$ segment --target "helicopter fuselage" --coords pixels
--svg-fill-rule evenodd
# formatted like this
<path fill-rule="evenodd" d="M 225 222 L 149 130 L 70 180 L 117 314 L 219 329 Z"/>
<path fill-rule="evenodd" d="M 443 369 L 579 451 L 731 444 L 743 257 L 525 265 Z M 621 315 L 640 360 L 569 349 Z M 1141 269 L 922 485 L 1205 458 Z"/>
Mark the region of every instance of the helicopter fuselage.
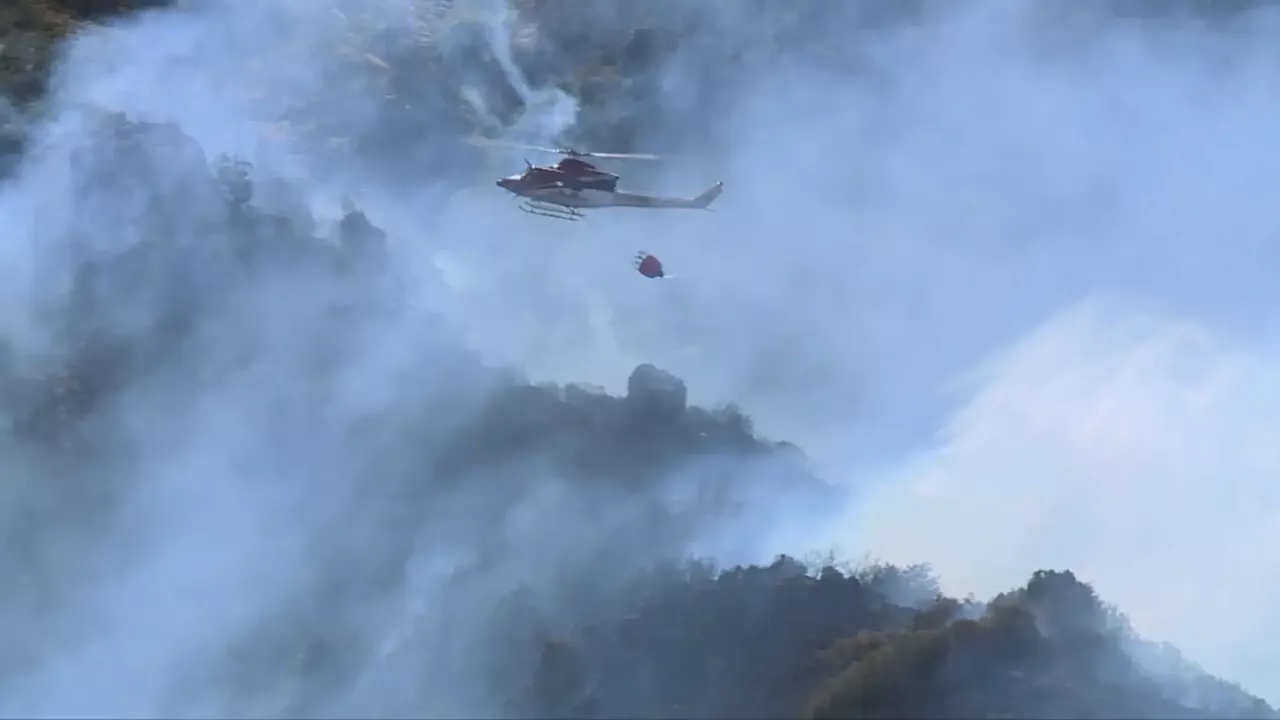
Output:
<path fill-rule="evenodd" d="M 530 196 L 532 192 L 548 188 L 559 188 L 577 190 L 593 190 L 608 193 L 616 192 L 619 179 L 619 175 L 601 170 L 590 164 L 575 158 L 565 158 L 554 166 L 529 166 L 524 173 L 504 178 L 496 182 L 498 186 L 519 195 Z"/>
<path fill-rule="evenodd" d="M 608 207 L 622 204 L 618 200 L 625 195 L 614 191 L 589 188 L 575 188 L 560 186 L 553 186 L 534 189 L 520 194 L 530 200 L 543 203 L 549 203 L 565 207 L 576 208 Z"/>
<path fill-rule="evenodd" d="M 526 213 L 573 221 L 582 219 L 584 208 L 616 207 L 686 209 L 708 209 L 724 190 L 719 181 L 694 198 L 673 197 L 618 190 L 619 175 L 599 169 L 583 158 L 645 159 L 656 160 L 658 156 L 651 154 L 636 154 L 581 152 L 570 149 L 556 149 L 496 141 L 476 137 L 469 139 L 473 144 L 508 146 L 567 155 L 553 166 L 535 166 L 527 161 L 524 173 L 498 179 L 495 185 L 525 200 L 519 208 Z"/>
<path fill-rule="evenodd" d="M 529 164 L 523 173 L 499 179 L 495 184 L 513 194 L 527 199 L 521 209 L 526 212 L 565 219 L 576 220 L 582 217 L 581 209 L 611 207 L 706 209 L 722 191 L 722 185 L 718 183 L 696 198 L 685 199 L 621 191 L 617 187 L 620 176 L 601 170 L 575 156 L 562 160 L 554 166 L 536 166 Z"/>

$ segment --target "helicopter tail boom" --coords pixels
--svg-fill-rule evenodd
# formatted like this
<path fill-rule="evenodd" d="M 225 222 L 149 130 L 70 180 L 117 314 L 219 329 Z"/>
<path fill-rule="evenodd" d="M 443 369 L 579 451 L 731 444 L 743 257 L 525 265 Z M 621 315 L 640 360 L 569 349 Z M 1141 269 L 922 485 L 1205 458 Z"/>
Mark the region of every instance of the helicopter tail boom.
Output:
<path fill-rule="evenodd" d="M 626 192 L 614 192 L 608 204 L 617 206 L 650 208 L 695 209 L 707 209 L 723 193 L 723 183 L 718 182 L 694 198 L 676 198 Z"/>

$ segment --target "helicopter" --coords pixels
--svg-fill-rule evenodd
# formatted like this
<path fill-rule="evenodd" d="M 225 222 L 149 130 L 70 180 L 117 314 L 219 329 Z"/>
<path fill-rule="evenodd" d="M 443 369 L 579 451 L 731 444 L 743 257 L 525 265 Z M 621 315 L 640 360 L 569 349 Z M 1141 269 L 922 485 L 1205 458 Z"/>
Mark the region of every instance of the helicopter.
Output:
<path fill-rule="evenodd" d="M 707 209 L 723 193 L 723 183 L 719 181 L 693 199 L 645 194 L 618 190 L 619 175 L 602 170 L 585 158 L 658 160 L 660 156 L 648 154 L 584 152 L 569 148 L 547 148 L 475 137 L 470 139 L 471 144 L 515 148 L 564 155 L 555 165 L 532 165 L 527 159 L 525 172 L 496 180 L 496 185 L 524 199 L 519 208 L 526 213 L 570 221 L 581 221 L 587 208 L 626 207 L 652 209 Z"/>

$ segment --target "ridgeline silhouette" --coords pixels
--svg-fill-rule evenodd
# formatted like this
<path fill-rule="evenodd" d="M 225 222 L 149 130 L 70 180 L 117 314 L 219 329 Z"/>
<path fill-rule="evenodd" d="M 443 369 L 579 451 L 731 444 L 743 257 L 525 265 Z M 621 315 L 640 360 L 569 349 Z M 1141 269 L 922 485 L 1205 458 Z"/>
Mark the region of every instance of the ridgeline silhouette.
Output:
<path fill-rule="evenodd" d="M 335 521 L 301 621 L 281 620 L 248 637 L 228 639 L 228 663 L 206 682 L 246 715 L 332 716 L 363 686 L 371 667 L 392 666 L 396 678 L 453 677 L 509 717 L 1114 718 L 1261 718 L 1280 714 L 1235 686 L 1207 675 L 1172 650 L 1138 639 L 1122 617 L 1069 571 L 1039 571 L 1025 585 L 984 603 L 945 597 L 927 567 L 843 566 L 782 556 L 768 566 L 722 568 L 689 559 L 688 546 L 705 528 L 740 517 L 755 496 L 769 495 L 776 511 L 820 515 L 841 503 L 839 492 L 809 473 L 796 447 L 759 438 L 741 410 L 690 406 L 683 381 L 649 364 L 636 367 L 621 398 L 584 386 L 530 385 L 459 350 L 439 350 L 448 331 L 430 326 L 404 343 L 432 343 L 432 368 L 423 368 L 421 409 L 366 417 L 344 430 L 341 474 L 360 478 L 361 505 Z M 285 276 L 323 288 L 307 296 L 309 324 L 350 339 L 394 321 L 403 310 L 376 220 L 351 207 L 327 238 L 306 211 L 264 207 L 253 167 L 229 157 L 209 163 L 201 146 L 179 128 L 104 111 L 69 157 L 81 182 L 75 201 L 91 209 L 92 224 L 69 224 L 64 242 L 77 249 L 65 303 L 43 308 L 55 352 L 38 364 L 10 352 L 3 363 L 3 409 L 39 499 L 15 515 L 0 557 L 5 576 L 25 579 L 5 589 L 7 606 L 36 608 L 74 587 L 56 568 L 87 546 L 137 478 L 98 472 L 119 460 L 117 421 L 138 389 L 161 386 L 178 399 L 217 393 L 229 378 L 254 366 L 270 339 L 222 335 L 223 306 Z M 519 548 L 501 531 L 471 539 L 443 578 L 431 619 L 419 618 L 391 644 L 367 626 L 371 598 L 411 585 L 408 569 L 423 533 L 448 546 L 460 525 L 501 527 L 542 492 L 543 478 L 553 478 L 576 518 L 546 533 L 547 548 Z M 285 428 L 332 399 L 342 342 L 317 332 L 300 339 L 307 363 L 288 367 L 313 394 L 280 410 Z M 5 33 L 66 34 L 79 22 L 118 10 L 112 4 L 23 2 L 0 11 Z M 659 33 L 630 32 L 610 68 L 653 62 L 677 42 Z M 486 713 L 402 689 L 384 696 L 392 714 Z M 133 244 L 102 251 L 93 238 L 138 193 L 147 197 L 143 216 L 117 217 L 137 235 Z M 0 86 L 19 105 L 38 101 L 42 69 L 3 67 Z M 42 638 L 18 632 L 0 653 L 0 673 L 20 673 Z M 596 70 L 572 81 L 589 104 L 621 102 Z M 361 551 L 350 528 L 379 528 L 383 553 L 342 562 Z M 481 623 L 453 624 L 498 587 L 500 598 Z M 524 12 L 553 14 L 564 5 L 525 2 Z M 519 550 L 535 567 L 507 562 Z M 447 366 L 454 382 L 431 383 Z M 614 139 L 629 132 L 609 124 Z"/>

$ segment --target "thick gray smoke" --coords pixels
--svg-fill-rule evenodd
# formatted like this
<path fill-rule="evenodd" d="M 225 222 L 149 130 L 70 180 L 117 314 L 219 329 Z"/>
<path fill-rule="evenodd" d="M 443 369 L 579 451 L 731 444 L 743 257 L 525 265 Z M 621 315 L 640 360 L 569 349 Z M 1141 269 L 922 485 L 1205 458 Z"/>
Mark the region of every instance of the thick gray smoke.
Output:
<path fill-rule="evenodd" d="M 502 283 L 515 267 L 502 246 L 525 228 L 512 217 L 497 233 L 482 226 L 510 209 L 500 197 L 457 193 L 484 178 L 483 158 L 461 151 L 460 112 L 543 144 L 575 122 L 576 104 L 564 91 L 532 82 L 514 60 L 523 37 L 505 12 L 480 12 L 480 27 L 460 9 L 412 3 L 262 4 L 217 2 L 148 13 L 75 39 L 54 79 L 48 121 L 34 134 L 32 152 L 0 197 L 6 249 L 4 330 L 15 375 L 26 378 L 70 363 L 67 383 L 102 382 L 102 389 L 41 384 L 73 397 L 106 397 L 57 449 L 31 443 L 22 383 L 9 392 L 14 423 L 5 454 L 6 543 L 2 622 L 9 629 L 0 713 L 16 716 L 206 716 L 296 713 L 496 715 L 524 668 L 518 645 L 497 642 L 504 604 L 516 590 L 554 628 L 611 604 L 634 567 L 695 552 L 736 561 L 770 556 L 779 499 L 759 490 L 787 472 L 728 453 L 664 466 L 658 483 L 648 479 L 671 453 L 612 401 L 580 397 L 577 408 L 604 406 L 582 437 L 563 437 L 535 388 L 520 396 L 500 368 L 546 377 L 521 348 L 538 335 L 566 349 L 583 316 L 573 292 L 554 295 L 555 274 L 491 288 L 483 318 L 467 311 L 468 291 L 449 287 L 432 253 L 489 246 L 498 259 L 478 276 Z M 315 211 L 323 237 L 339 214 L 337 196 L 352 196 L 392 234 L 390 273 L 332 276 L 296 259 L 307 255 L 227 220 L 227 201 L 205 175 L 205 161 L 226 154 L 251 160 L 260 203 L 277 212 Z M 417 94 L 411 133 L 385 103 L 385 59 L 425 41 L 439 46 L 424 86 L 459 90 L 454 98 Z M 743 480 L 735 511 L 708 514 L 707 484 L 724 475 Z M 133 151 L 101 107 L 157 124 Z M 309 156 L 317 135 L 355 143 L 362 159 Z M 552 234 L 535 227 L 528 242 L 549 241 Z M 66 407 L 56 394 L 47 403 L 54 417 Z M 280 686 L 289 677 L 310 678 L 306 687 Z M 475 210 L 471 220 L 451 208 L 466 202 Z M 636 364 L 610 368 L 623 380 Z M 195 138 L 166 134 L 166 122 Z M 647 485 L 628 489 L 627 471 Z M 488 332 L 511 338 L 497 348 Z M 93 140 L 115 132 L 117 144 Z"/>
<path fill-rule="evenodd" d="M 638 357 L 658 359 L 689 380 L 696 396 L 741 401 L 767 433 L 801 442 L 828 479 L 857 485 L 865 495 L 836 539 L 845 547 L 904 561 L 933 561 L 951 591 L 990 594 L 1043 566 L 1072 567 L 1132 615 L 1138 630 L 1176 643 L 1209 668 L 1275 700 L 1275 610 L 1275 458 L 1264 432 L 1276 407 L 1267 306 L 1275 298 L 1269 260 L 1278 222 L 1267 190 L 1279 181 L 1275 47 L 1267 39 L 1280 17 L 1269 8 L 1211 24 L 1198 17 L 1118 20 L 1102 9 L 995 2 L 932 7 L 916 22 L 854 35 L 834 4 L 805 6 L 820 20 L 802 30 L 826 41 L 863 40 L 852 64 L 798 55 L 745 68 L 720 47 L 787 30 L 765 27 L 758 7 L 740 2 L 698 6 L 709 28 L 660 78 L 677 107 L 689 85 L 725 96 L 715 117 L 654 118 L 645 149 L 679 146 L 709 123 L 715 158 L 675 168 L 661 189 L 685 193 L 721 177 L 731 188 L 711 217 L 603 215 L 566 236 L 509 231 L 506 217 L 483 220 L 489 243 L 457 253 L 473 268 L 527 269 L 554 252 L 557 293 L 575 285 L 585 319 L 571 360 L 535 339 L 511 348 L 508 333 L 482 331 L 491 346 L 554 374 L 609 382 L 612 368 Z M 666 286 L 627 283 L 619 255 L 631 246 L 656 251 L 681 278 Z M 564 322 L 568 306 L 531 300 L 548 285 L 539 279 L 524 308 L 544 323 Z M 479 290 L 464 312 L 493 319 Z M 451 222 L 477 222 L 461 205 Z"/>
<path fill-rule="evenodd" d="M 937 566 L 949 590 L 986 594 L 1016 584 L 1039 566 L 1069 566 L 1130 614 L 1139 630 L 1176 643 L 1209 668 L 1277 700 L 1275 642 L 1275 458 L 1260 431 L 1273 416 L 1275 383 L 1263 308 L 1274 298 L 1266 263 L 1274 224 L 1265 189 L 1277 185 L 1274 15 L 1256 14 L 1223 29 L 1175 20 L 1156 26 L 1002 2 L 935 6 L 907 24 L 860 17 L 854 3 L 812 3 L 785 29 L 740 0 L 656 8 L 645 21 L 693 27 L 691 40 L 650 77 L 655 105 L 634 107 L 636 150 L 683 151 L 660 169 L 623 166 L 624 182 L 687 196 L 720 179 L 729 189 L 711 214 L 601 212 L 574 226 L 529 219 L 494 187 L 490 175 L 519 171 L 521 155 L 475 156 L 459 150 L 456 101 L 418 93 L 412 122 L 387 113 L 378 58 L 360 59 L 377 27 L 398 27 L 377 47 L 431 41 L 444 49 L 422 84 L 449 77 L 481 124 L 523 141 L 555 143 L 581 130 L 583 109 L 519 63 L 553 67 L 574 53 L 519 23 L 500 3 L 221 1 L 149 13 L 71 44 L 37 151 L 1 195 L 4 323 L 17 363 L 35 366 L 66 353 L 41 319 L 66 299 L 78 259 L 128 250 L 144 222 L 120 197 L 99 207 L 66 161 L 88 102 L 183 127 L 207 152 L 246 156 L 324 218 L 337 218 L 336 197 L 352 194 L 386 230 L 411 299 L 376 322 L 337 327 L 317 306 L 380 294 L 278 270 L 223 294 L 197 340 L 160 366 L 139 360 L 128 391 L 95 419 L 95 453 L 59 470 L 84 486 L 83 507 L 56 507 L 37 482 L 5 482 L 3 505 L 18 523 L 60 522 L 27 561 L 45 595 L 6 591 L 3 623 L 22 630 L 2 662 L 25 668 L 4 689 L 3 715 L 272 714 L 297 701 L 253 685 L 254 669 L 297 660 L 263 650 L 346 608 L 328 633 L 366 645 L 357 687 L 309 694 L 308 712 L 494 714 L 486 674 L 503 672 L 483 641 L 499 597 L 525 582 L 552 618 L 573 603 L 555 592 L 563 578 L 694 550 L 734 562 L 830 546 Z M 808 516 L 758 512 L 672 534 L 649 523 L 650 498 L 581 491 L 535 462 L 484 468 L 504 480 L 433 486 L 434 448 L 481 412 L 499 381 L 479 361 L 550 381 L 588 381 L 619 392 L 634 365 L 652 361 L 687 379 L 694 401 L 740 403 L 767 435 L 801 443 L 826 479 L 856 487 L 862 497 L 839 530 L 816 529 Z M 360 138 L 366 159 L 313 164 L 266 125 L 316 120 L 335 137 Z M 106 298 L 111 332 L 139 335 L 165 300 L 143 283 Z M 199 231 L 176 239 L 194 253 L 182 267 L 203 298 L 217 295 L 219 258 L 202 255 Z M 579 16 L 582 32 L 622 34 L 634 20 L 601 6 Z M 638 248 L 659 254 L 678 278 L 646 283 L 627 263 Z M 7 478 L 55 471 L 16 446 L 4 459 Z M 749 50 L 786 34 L 817 50 L 757 58 Z M 176 215 L 198 219 L 219 201 L 192 195 Z M 431 522 L 389 528 L 387 518 L 410 505 Z M 382 591 L 350 599 L 346 577 Z M 92 245 L 52 241 L 87 227 Z M 402 585 L 386 563 L 412 556 Z M 494 486 L 519 488 L 499 513 Z M 477 36 L 497 65 L 475 63 Z M 681 505 L 679 472 L 663 502 Z M 484 573 L 456 578 L 486 552 Z M 256 656 L 237 656 L 253 636 Z"/>

